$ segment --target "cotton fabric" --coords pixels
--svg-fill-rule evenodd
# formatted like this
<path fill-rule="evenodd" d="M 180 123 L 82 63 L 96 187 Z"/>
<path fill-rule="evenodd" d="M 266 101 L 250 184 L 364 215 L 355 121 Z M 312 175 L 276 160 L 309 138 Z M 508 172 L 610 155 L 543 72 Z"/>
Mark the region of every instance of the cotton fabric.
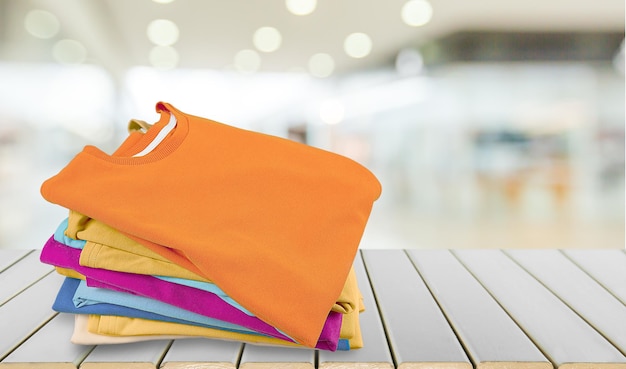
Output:
<path fill-rule="evenodd" d="M 371 172 L 355 162 L 339 155 L 276 137 L 240 129 L 184 113 L 165 103 L 158 103 L 161 120 L 142 135 L 132 134 L 114 155 L 109 155 L 92 146 L 87 146 L 60 172 L 42 184 L 41 193 L 47 200 L 99 220 L 169 260 L 215 283 L 234 299 L 264 321 L 309 347 L 315 347 L 330 310 L 343 288 L 373 204 L 380 194 L 381 186 Z M 149 145 L 171 119 L 175 119 L 177 126 L 153 151 L 143 156 L 133 157 Z"/>
<path fill-rule="evenodd" d="M 126 316 L 154 320 L 174 322 L 182 324 L 195 324 L 188 321 L 154 313 L 139 309 L 107 303 L 90 304 L 77 307 L 73 304 L 76 291 L 80 283 L 80 279 L 66 278 L 63 283 L 52 306 L 53 310 L 64 313 L 79 314 L 111 315 L 116 316 Z"/>
<path fill-rule="evenodd" d="M 139 274 L 178 278 L 174 279 L 164 278 L 170 282 L 198 286 L 193 281 L 212 283 L 208 280 L 188 271 L 146 248 L 103 223 L 85 216 L 75 211 L 70 211 L 69 217 L 60 224 L 55 234 L 56 240 L 67 245 L 82 249 L 80 257 L 80 265 L 90 267 Z M 356 279 L 353 268 L 351 268 L 341 293 L 331 308 L 334 312 L 346 313 L 353 310 L 359 295 Z M 234 306 L 252 315 L 251 313 L 216 286 L 212 291 Z"/>
<path fill-rule="evenodd" d="M 281 333 L 273 327 L 257 318 L 248 315 L 230 306 L 214 294 L 203 291 L 199 291 L 186 286 L 173 286 L 177 288 L 167 287 L 172 284 L 150 276 L 104 270 L 79 266 L 78 262 L 80 255 L 80 250 L 68 247 L 50 238 L 42 250 L 40 259 L 46 263 L 74 270 L 85 276 L 90 286 L 113 289 L 119 291 L 131 292 L 139 295 L 156 299 L 204 316 L 247 327 L 261 333 L 283 339 L 290 340 L 290 338 Z"/>
<path fill-rule="evenodd" d="M 174 286 L 170 283 L 151 276 L 140 275 L 83 267 L 78 264 L 80 250 L 63 245 L 51 237 L 43 248 L 40 259 L 46 263 L 74 270 L 85 276 L 88 286 L 103 288 L 135 294 L 164 302 L 212 319 L 209 324 L 218 328 L 233 329 L 232 324 L 238 325 L 268 336 L 288 341 L 293 341 L 288 336 L 254 316 L 250 316 L 228 304 L 214 294 L 182 285 Z M 315 347 L 334 351 L 337 347 L 342 323 L 341 314 L 331 311 L 320 335 L 319 340 Z M 191 319 L 188 315 L 185 319 Z"/>

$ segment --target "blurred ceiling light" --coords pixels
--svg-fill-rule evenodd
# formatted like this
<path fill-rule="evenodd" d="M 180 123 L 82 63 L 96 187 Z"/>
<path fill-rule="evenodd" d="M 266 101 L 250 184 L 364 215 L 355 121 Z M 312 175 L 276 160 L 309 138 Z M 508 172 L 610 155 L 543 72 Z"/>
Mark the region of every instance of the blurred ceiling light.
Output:
<path fill-rule="evenodd" d="M 151 21 L 147 28 L 147 35 L 150 41 L 156 45 L 161 46 L 169 46 L 174 44 L 178 41 L 179 35 L 179 30 L 177 26 L 173 21 L 165 19 L 156 19 Z"/>
<path fill-rule="evenodd" d="M 415 76 L 419 75 L 423 68 L 423 60 L 422 56 L 420 52 L 414 49 L 402 49 L 398 54 L 396 58 L 395 64 L 396 70 L 398 74 L 404 77 Z"/>
<path fill-rule="evenodd" d="M 403 21 L 408 25 L 416 27 L 425 25 L 431 20 L 433 13 L 433 9 L 431 5 L 428 1 L 424 0 L 408 0 L 403 6 L 401 12 L 401 16 Z"/>
<path fill-rule="evenodd" d="M 324 78 L 329 76 L 333 73 L 335 65 L 333 58 L 329 55 L 325 53 L 316 53 L 309 59 L 308 66 L 309 73 L 314 76 L 320 78 Z"/>
<path fill-rule="evenodd" d="M 317 4 L 317 0 L 286 0 L 286 6 L 289 11 L 295 15 L 307 15 L 311 13 L 315 10 Z"/>
<path fill-rule="evenodd" d="M 259 70 L 261 63 L 261 59 L 258 53 L 253 50 L 245 49 L 240 51 L 235 55 L 234 62 L 235 69 L 243 73 L 253 73 Z"/>
<path fill-rule="evenodd" d="M 55 43 L 52 51 L 54 59 L 63 64 L 78 64 L 82 63 L 86 60 L 87 52 L 86 48 L 79 42 L 75 40 L 69 39 L 64 39 Z"/>
<path fill-rule="evenodd" d="M 174 69 L 178 65 L 179 59 L 179 55 L 177 51 L 173 47 L 169 46 L 154 46 L 151 50 L 149 56 L 149 60 L 151 65 L 156 68 L 163 70 Z"/>
<path fill-rule="evenodd" d="M 342 103 L 338 100 L 327 100 L 320 105 L 320 109 L 319 113 L 321 119 L 324 123 L 333 125 L 340 123 L 344 119 L 345 113 L 345 109 Z"/>
<path fill-rule="evenodd" d="M 167 4 L 171 3 L 176 0 L 153 0 L 153 2 L 161 4 Z"/>
<path fill-rule="evenodd" d="M 277 50 L 280 46 L 282 41 L 282 37 L 280 33 L 276 28 L 270 27 L 261 27 L 254 32 L 253 38 L 253 42 L 256 48 L 261 51 L 266 52 L 272 52 Z"/>
<path fill-rule="evenodd" d="M 367 34 L 358 32 L 357 33 L 353 33 L 348 36 L 347 37 L 344 42 L 344 51 L 350 56 L 354 58 L 362 58 L 370 54 L 372 47 L 372 43 L 371 39 Z"/>
<path fill-rule="evenodd" d="M 24 26 L 29 33 L 35 37 L 42 39 L 48 39 L 53 37 L 60 31 L 60 23 L 57 17 L 53 14 L 44 10 L 37 9 L 29 11 L 24 20 Z"/>

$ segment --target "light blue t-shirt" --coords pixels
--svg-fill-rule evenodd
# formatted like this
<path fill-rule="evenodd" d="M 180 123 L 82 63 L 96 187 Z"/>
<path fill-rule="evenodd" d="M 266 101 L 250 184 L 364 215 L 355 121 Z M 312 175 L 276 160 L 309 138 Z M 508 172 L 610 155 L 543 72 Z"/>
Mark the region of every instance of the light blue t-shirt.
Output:
<path fill-rule="evenodd" d="M 208 317 L 153 299 L 141 296 L 100 288 L 88 287 L 85 281 L 80 281 L 73 298 L 73 302 L 75 307 L 79 308 L 83 306 L 105 303 L 128 307 L 178 319 L 200 324 L 207 327 L 249 334 L 263 335 L 262 334 L 239 325 Z"/>

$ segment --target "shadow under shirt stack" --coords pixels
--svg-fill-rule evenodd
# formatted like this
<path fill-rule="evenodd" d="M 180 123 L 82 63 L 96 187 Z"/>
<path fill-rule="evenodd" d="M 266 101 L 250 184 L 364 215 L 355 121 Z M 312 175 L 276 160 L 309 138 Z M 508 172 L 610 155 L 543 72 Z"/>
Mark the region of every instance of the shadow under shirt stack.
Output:
<path fill-rule="evenodd" d="M 290 345 L 331 350 L 361 347 L 358 314 L 362 306 L 352 264 L 373 203 L 380 195 L 380 184 L 371 172 L 354 161 L 336 154 L 277 137 L 240 129 L 182 112 L 167 103 L 157 103 L 161 120 L 144 131 L 133 131 L 113 155 L 109 155 L 93 146 L 86 146 L 62 171 L 42 184 L 41 192 L 46 200 L 70 209 L 70 216 L 44 246 L 41 259 L 68 277 L 53 307 L 61 311 L 77 313 L 74 340 L 78 343 L 110 343 L 170 337 L 199 336 L 266 344 Z M 118 307 L 125 307 L 114 314 L 105 314 Z"/>

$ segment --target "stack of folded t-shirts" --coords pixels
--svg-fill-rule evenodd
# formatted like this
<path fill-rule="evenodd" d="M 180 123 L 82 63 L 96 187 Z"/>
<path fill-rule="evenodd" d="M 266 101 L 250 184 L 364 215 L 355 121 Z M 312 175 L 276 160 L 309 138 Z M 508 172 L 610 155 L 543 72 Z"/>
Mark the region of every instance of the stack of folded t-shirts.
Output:
<path fill-rule="evenodd" d="M 54 310 L 76 314 L 73 342 L 81 344 L 119 343 L 168 338 L 206 337 L 262 344 L 340 350 L 362 347 L 358 313 L 364 309 L 352 264 L 372 206 L 380 194 L 380 184 L 372 173 L 357 163 L 339 155 L 277 137 L 244 130 L 184 113 L 165 103 L 156 104 L 162 119 L 153 125 L 131 120 L 129 136 L 111 156 L 92 146 L 85 147 L 68 165 L 42 185 L 43 198 L 69 209 L 69 217 L 60 224 L 41 252 L 41 259 L 67 277 L 53 305 Z"/>

